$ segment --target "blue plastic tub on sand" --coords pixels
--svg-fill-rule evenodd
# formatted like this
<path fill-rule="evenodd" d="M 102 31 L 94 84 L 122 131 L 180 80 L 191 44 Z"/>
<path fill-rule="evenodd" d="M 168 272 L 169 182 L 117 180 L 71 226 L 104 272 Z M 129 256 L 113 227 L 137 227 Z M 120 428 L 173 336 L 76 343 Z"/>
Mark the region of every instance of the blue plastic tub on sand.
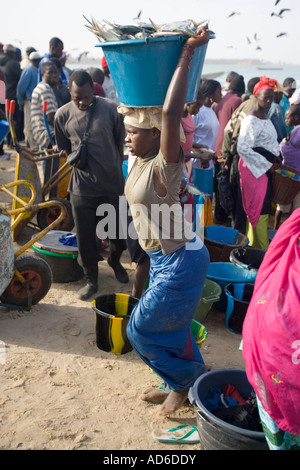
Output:
<path fill-rule="evenodd" d="M 0 145 L 9 132 L 9 126 L 6 120 L 0 120 Z"/>
<path fill-rule="evenodd" d="M 230 254 L 233 249 L 245 247 L 249 244 L 249 240 L 246 235 L 233 228 L 225 226 L 220 226 L 214 225 L 205 227 L 204 236 L 204 241 L 210 255 L 211 262 L 226 262 L 230 261 Z"/>
<path fill-rule="evenodd" d="M 222 293 L 219 301 L 213 304 L 213 308 L 221 310 L 226 310 L 227 306 L 227 297 L 225 291 L 226 286 L 231 283 L 249 283 L 254 282 L 258 271 L 242 269 L 238 266 L 232 263 L 228 262 L 211 262 L 208 269 L 207 278 L 212 280 L 218 284 L 219 284 L 222 289 Z"/>
<path fill-rule="evenodd" d="M 175 36 L 128 40 L 122 41 L 102 43 L 96 46 L 102 48 L 106 60 L 121 103 L 130 107 L 139 107 L 162 106 L 164 102 L 167 90 L 178 62 L 184 42 L 187 40 L 187 36 L 177 35 Z M 208 44 L 203 45 L 203 46 L 196 48 L 192 59 L 188 82 L 186 98 L 186 103 L 195 101 L 197 95 Z"/>

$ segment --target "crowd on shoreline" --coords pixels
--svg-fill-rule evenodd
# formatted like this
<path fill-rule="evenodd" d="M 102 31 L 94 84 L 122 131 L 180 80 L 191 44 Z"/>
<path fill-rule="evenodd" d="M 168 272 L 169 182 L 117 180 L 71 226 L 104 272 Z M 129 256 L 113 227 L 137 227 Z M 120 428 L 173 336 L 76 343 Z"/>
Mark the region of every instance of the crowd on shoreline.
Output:
<path fill-rule="evenodd" d="M 200 224 L 230 225 L 248 237 L 252 246 L 266 250 L 269 243 L 267 232 L 272 205 L 271 183 L 272 173 L 281 162 L 300 171 L 299 146 L 299 120 L 300 94 L 294 77 L 287 77 L 281 85 L 274 78 L 254 77 L 245 84 L 244 77 L 233 70 L 227 75 L 225 85 L 214 79 L 202 79 L 195 102 L 185 104 L 181 121 L 184 137 L 181 143 L 185 155 L 183 181 L 180 198 L 186 217 L 197 233 Z M 16 102 L 13 119 L 15 124 L 17 140 L 26 144 L 30 149 L 49 149 L 56 145 L 55 126 L 55 113 L 71 100 L 69 80 L 73 72 L 66 64 L 67 56 L 61 39 L 54 37 L 49 40 L 49 51 L 42 55 L 32 47 L 26 48 L 26 57 L 22 58 L 21 51 L 11 44 L 0 45 L 0 81 L 3 85 L 0 111 L 2 119 L 6 119 L 4 108 L 5 98 Z M 93 81 L 94 95 L 110 99 L 116 108 L 120 105 L 115 86 L 104 56 L 99 67 L 89 67 L 85 69 Z M 257 85 L 263 78 L 266 87 L 271 88 L 270 97 L 263 105 L 265 115 L 249 118 L 257 103 Z M 282 213 L 289 214 L 300 205 L 298 195 L 290 206 L 276 206 L 274 230 L 280 226 Z M 269 156 L 253 149 L 256 136 L 263 133 L 261 127 L 270 124 L 267 134 L 259 145 L 268 150 Z M 128 158 L 127 175 L 135 159 L 129 150 L 124 138 L 123 149 L 120 153 L 121 161 Z M 191 194 L 188 190 L 187 182 L 195 187 L 201 194 Z M 3 151 L 3 141 L 0 148 L 0 158 L 5 159 L 10 157 Z M 6 141 L 9 146 L 13 144 L 9 134 Z M 42 109 L 45 101 L 47 109 Z"/>
<path fill-rule="evenodd" d="M 231 215 L 233 226 L 245 233 L 245 214 L 242 205 L 240 191 L 236 187 L 237 170 L 232 153 L 236 145 L 241 119 L 251 110 L 253 87 L 260 77 L 254 77 L 245 85 L 243 77 L 236 72 L 230 72 L 226 78 L 226 83 L 222 84 L 215 80 L 205 80 L 194 110 L 194 104 L 185 107 L 182 122 L 188 136 L 189 144 L 182 144 L 186 153 L 193 151 L 190 142 L 193 134 L 193 144 L 204 146 L 216 152 L 216 160 L 210 162 L 204 173 L 204 164 L 197 160 L 186 160 L 186 176 L 204 193 L 210 195 L 211 203 L 215 193 L 214 223 L 228 223 L 228 215 L 220 203 L 217 176 L 226 167 L 231 173 L 231 185 L 234 190 L 235 202 L 236 207 Z M 33 47 L 27 47 L 25 57 L 23 57 L 20 49 L 10 44 L 0 44 L 0 81 L 2 93 L 0 108 L 1 118 L 5 120 L 4 103 L 5 98 L 16 101 L 14 119 L 18 141 L 24 141 L 29 148 L 46 148 L 52 145 L 55 140 L 53 123 L 55 111 L 70 100 L 68 81 L 73 71 L 67 65 L 67 55 L 63 49 L 63 41 L 58 38 L 52 38 L 49 42 L 49 51 L 42 55 Z M 290 106 L 300 104 L 300 94 L 296 87 L 296 80 L 288 76 L 275 92 L 273 101 L 268 112 L 268 117 L 276 129 L 278 143 L 283 142 L 294 127 L 285 122 L 285 113 Z M 116 105 L 120 104 L 115 87 L 104 57 L 103 56 L 100 66 L 86 68 L 92 77 L 96 95 L 111 99 Z M 41 65 L 50 59 L 58 69 L 58 75 L 49 81 L 51 90 L 34 90 L 41 81 Z M 41 106 L 41 99 L 46 99 L 48 108 L 46 113 L 49 123 L 51 138 L 45 127 Z M 278 209 L 274 228 L 278 228 L 282 211 Z M 249 99 L 249 104 L 237 116 L 236 110 Z M 0 147 L 0 158 L 4 159 L 10 156 L 3 151 L 3 141 Z M 194 199 L 199 203 L 199 199 L 184 194 L 181 199 L 190 201 Z M 232 130 L 232 121 L 238 120 L 236 131 Z M 9 135 L 6 142 L 11 146 L 11 139 Z M 35 121 L 34 127 L 31 121 Z"/>

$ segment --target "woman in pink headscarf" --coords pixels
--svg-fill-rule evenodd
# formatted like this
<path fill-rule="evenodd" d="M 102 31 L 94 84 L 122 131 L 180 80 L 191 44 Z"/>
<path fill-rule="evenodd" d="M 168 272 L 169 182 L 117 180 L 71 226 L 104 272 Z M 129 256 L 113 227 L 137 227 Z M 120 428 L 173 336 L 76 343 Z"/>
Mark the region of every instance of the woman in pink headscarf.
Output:
<path fill-rule="evenodd" d="M 300 207 L 281 225 L 271 243 L 258 272 L 252 297 L 243 326 L 243 352 L 246 368 L 246 374 L 257 396 L 261 420 L 270 449 L 279 450 L 300 450 L 300 274 Z"/>
<path fill-rule="evenodd" d="M 261 77 L 259 81 L 254 88 L 253 94 L 256 98 L 256 104 L 254 109 L 247 117 L 243 119 L 237 144 L 237 150 L 240 157 L 239 162 L 239 168 L 242 198 L 244 209 L 247 215 L 247 226 L 246 233 L 249 239 L 250 246 L 266 250 L 269 244 L 268 233 L 268 229 L 269 215 L 271 211 L 272 196 L 271 191 L 271 174 L 280 162 L 280 151 L 275 128 L 267 116 L 269 110 L 274 98 L 274 91 L 278 86 L 277 81 L 266 77 Z"/>

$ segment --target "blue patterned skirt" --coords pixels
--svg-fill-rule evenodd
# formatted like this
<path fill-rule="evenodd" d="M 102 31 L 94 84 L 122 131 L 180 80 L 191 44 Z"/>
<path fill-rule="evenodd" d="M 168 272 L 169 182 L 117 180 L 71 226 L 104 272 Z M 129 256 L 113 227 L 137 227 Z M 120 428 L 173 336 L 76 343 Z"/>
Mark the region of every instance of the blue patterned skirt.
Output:
<path fill-rule="evenodd" d="M 173 253 L 165 255 L 162 251 L 148 252 L 150 259 L 150 280 L 149 287 L 133 311 L 127 329 L 127 335 L 134 349 L 149 367 L 162 378 L 171 390 L 181 391 L 189 388 L 202 373 L 206 372 L 203 360 L 192 333 L 192 322 L 195 311 L 200 299 L 209 264 L 209 253 L 199 237 L 192 241 Z"/>

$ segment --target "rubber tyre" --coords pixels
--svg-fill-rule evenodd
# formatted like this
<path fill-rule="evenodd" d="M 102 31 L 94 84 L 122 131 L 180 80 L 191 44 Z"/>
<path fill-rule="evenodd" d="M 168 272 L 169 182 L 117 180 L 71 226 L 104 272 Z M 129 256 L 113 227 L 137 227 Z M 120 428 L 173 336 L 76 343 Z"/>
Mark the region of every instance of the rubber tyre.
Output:
<path fill-rule="evenodd" d="M 53 207 L 44 208 L 40 210 L 37 214 L 37 223 L 40 229 L 42 230 L 46 228 L 55 220 L 56 220 L 60 213 L 60 207 L 53 205 Z M 59 201 L 65 206 L 66 212 L 66 216 L 57 227 L 55 227 L 56 230 L 71 231 L 74 226 L 74 222 L 71 203 L 67 199 L 59 198 L 53 198 L 53 201 Z"/>
<path fill-rule="evenodd" d="M 15 261 L 15 269 L 21 273 L 25 279 L 29 281 L 29 287 L 32 297 L 31 302 L 32 306 L 36 304 L 45 297 L 52 285 L 52 271 L 48 263 L 44 260 L 36 256 L 27 255 L 18 257 Z M 1 296 L 1 301 L 6 304 L 27 307 L 29 302 L 27 290 L 18 279 L 15 274 L 9 285 Z"/>

